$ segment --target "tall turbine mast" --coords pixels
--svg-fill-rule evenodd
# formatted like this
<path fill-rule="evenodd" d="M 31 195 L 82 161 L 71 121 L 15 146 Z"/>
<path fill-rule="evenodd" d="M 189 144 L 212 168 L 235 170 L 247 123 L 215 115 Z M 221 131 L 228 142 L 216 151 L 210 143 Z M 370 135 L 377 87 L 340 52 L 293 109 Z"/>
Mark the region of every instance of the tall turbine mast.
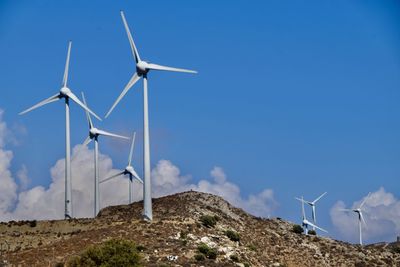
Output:
<path fill-rule="evenodd" d="M 115 134 L 96 128 L 93 123 L 90 114 L 86 110 L 86 117 L 88 122 L 89 130 L 89 134 L 85 141 L 84 140 L 84 145 L 88 145 L 94 139 L 94 217 L 96 217 L 100 209 L 100 201 L 99 180 L 99 147 L 98 140 L 99 136 L 113 137 L 116 138 L 125 139 L 129 140 L 129 138 L 127 137 Z M 82 98 L 85 105 L 87 105 L 85 97 L 82 91 Z"/>
<path fill-rule="evenodd" d="M 144 184 L 143 188 L 144 204 L 144 213 L 143 215 L 145 220 L 152 220 L 153 216 L 152 211 L 151 186 L 150 151 L 149 115 L 148 106 L 148 79 L 147 75 L 150 70 L 169 71 L 175 72 L 196 73 L 196 71 L 171 67 L 155 64 L 141 60 L 139 53 L 133 39 L 128 25 L 122 10 L 121 12 L 121 16 L 128 38 L 131 47 L 131 51 L 136 64 L 136 73 L 134 73 L 128 83 L 123 90 L 106 115 L 106 119 L 110 115 L 113 110 L 120 101 L 139 79 L 143 77 L 143 111 L 144 139 Z"/>
<path fill-rule="evenodd" d="M 64 73 L 62 87 L 58 93 L 42 101 L 28 109 L 18 114 L 22 115 L 47 104 L 51 103 L 64 98 L 65 102 L 65 121 L 66 125 L 65 130 L 65 148 L 66 153 L 65 158 L 65 205 L 64 216 L 66 219 L 73 218 L 72 199 L 72 188 L 71 169 L 71 165 L 70 132 L 70 109 L 69 105 L 71 100 L 79 106 L 100 120 L 102 120 L 83 103 L 79 99 L 67 86 L 69 70 L 70 55 L 71 51 L 72 42 L 69 40 L 68 50 Z"/>

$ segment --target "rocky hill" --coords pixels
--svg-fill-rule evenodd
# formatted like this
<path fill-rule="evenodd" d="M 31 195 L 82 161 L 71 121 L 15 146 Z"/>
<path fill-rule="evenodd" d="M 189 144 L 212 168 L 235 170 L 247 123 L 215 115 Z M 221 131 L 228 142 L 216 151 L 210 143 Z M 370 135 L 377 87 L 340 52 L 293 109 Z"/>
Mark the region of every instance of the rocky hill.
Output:
<path fill-rule="evenodd" d="M 213 195 L 196 192 L 187 192 L 165 197 L 154 199 L 154 221 L 150 223 L 141 220 L 142 202 L 125 205 L 104 208 L 96 219 L 77 219 L 66 221 L 46 221 L 12 222 L 0 224 L 0 261 L 6 266 L 60 266 L 75 255 L 79 255 L 88 246 L 102 243 L 110 239 L 120 239 L 133 240 L 139 247 L 144 266 L 296 266 L 400 266 L 400 246 L 395 244 L 363 247 L 322 237 L 293 233 L 293 224 L 279 219 L 263 219 L 252 216 L 239 209 L 232 206 L 221 198 Z"/>

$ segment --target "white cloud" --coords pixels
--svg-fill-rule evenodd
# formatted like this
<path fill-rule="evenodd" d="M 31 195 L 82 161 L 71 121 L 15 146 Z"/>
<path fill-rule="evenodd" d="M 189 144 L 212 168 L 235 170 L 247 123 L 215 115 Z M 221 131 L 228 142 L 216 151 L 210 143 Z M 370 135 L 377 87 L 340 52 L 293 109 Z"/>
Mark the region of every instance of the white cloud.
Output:
<path fill-rule="evenodd" d="M 3 148 L 7 143 L 16 144 L 15 140 L 3 118 L 3 112 L 0 108 L 0 221 L 35 219 L 62 219 L 64 215 L 64 159 L 59 159 L 50 170 L 51 182 L 48 187 L 38 186 L 28 189 L 29 179 L 27 167 L 23 165 L 13 178 L 10 169 L 13 153 Z M 251 195 L 246 198 L 241 197 L 240 187 L 229 181 L 223 169 L 215 166 L 210 172 L 211 180 L 205 179 L 201 180 L 196 184 L 190 182 L 192 178 L 190 175 L 181 175 L 179 168 L 167 160 L 160 160 L 152 171 L 152 189 L 154 198 L 183 191 L 194 190 L 220 195 L 234 205 L 242 208 L 258 216 L 269 216 L 277 206 L 272 190 L 266 189 L 256 195 Z M 72 187 L 73 217 L 93 217 L 94 176 L 93 150 L 81 145 L 77 145 L 73 148 L 71 160 L 72 178 Z M 127 177 L 118 177 L 100 185 L 100 207 L 128 203 L 129 184 Z M 107 155 L 99 154 L 99 173 L 102 180 L 120 171 L 113 168 L 112 160 Z M 142 185 L 134 179 L 133 201 L 142 200 Z"/>
<path fill-rule="evenodd" d="M 368 227 L 363 227 L 363 240 L 367 242 L 386 241 L 395 241 L 396 236 L 400 234 L 400 200 L 396 199 L 392 193 L 386 192 L 384 188 L 382 187 L 375 192 L 374 192 L 367 198 L 362 210 L 366 211 L 363 213 Z M 344 212 L 339 210 L 345 208 L 345 203 L 342 201 L 338 201 L 332 208 L 330 212 L 332 222 L 342 237 L 351 242 L 358 242 L 358 218 L 354 212 Z M 357 208 L 366 197 L 365 195 L 361 200 L 354 202 L 351 208 Z"/>
<path fill-rule="evenodd" d="M 261 193 L 243 198 L 241 195 L 240 189 L 236 184 L 229 182 L 225 173 L 221 167 L 215 167 L 211 170 L 210 174 L 213 179 L 212 181 L 203 179 L 196 184 L 190 184 L 191 175 L 181 176 L 179 168 L 174 165 L 168 160 L 160 160 L 152 172 L 153 184 L 153 193 L 156 197 L 189 190 L 194 190 L 219 195 L 232 204 L 245 210 L 255 215 L 267 217 L 271 215 L 278 205 L 274 198 L 273 190 L 269 189 L 264 189 Z"/>
<path fill-rule="evenodd" d="M 3 119 L 4 111 L 0 109 L 0 214 L 4 214 L 13 208 L 14 203 L 17 198 L 17 186 L 15 182 L 9 169 L 13 155 L 11 151 L 4 149 L 5 145 L 10 138 L 10 132 L 6 124 Z"/>

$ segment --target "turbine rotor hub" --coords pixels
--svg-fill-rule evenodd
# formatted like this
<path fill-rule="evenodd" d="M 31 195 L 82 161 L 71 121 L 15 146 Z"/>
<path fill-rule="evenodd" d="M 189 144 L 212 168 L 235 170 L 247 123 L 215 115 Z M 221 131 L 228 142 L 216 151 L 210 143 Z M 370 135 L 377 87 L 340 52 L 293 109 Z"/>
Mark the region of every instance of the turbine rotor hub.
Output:
<path fill-rule="evenodd" d="M 136 69 L 139 75 L 147 74 L 149 70 L 148 67 L 148 63 L 145 61 L 139 61 L 136 65 Z"/>
<path fill-rule="evenodd" d="M 90 135 L 94 136 L 98 135 L 98 129 L 96 128 L 92 128 L 89 130 L 90 134 Z"/>
<path fill-rule="evenodd" d="M 60 92 L 62 96 L 69 96 L 67 95 L 71 93 L 71 91 L 69 88 L 65 87 L 62 87 L 64 88 L 61 88 Z"/>

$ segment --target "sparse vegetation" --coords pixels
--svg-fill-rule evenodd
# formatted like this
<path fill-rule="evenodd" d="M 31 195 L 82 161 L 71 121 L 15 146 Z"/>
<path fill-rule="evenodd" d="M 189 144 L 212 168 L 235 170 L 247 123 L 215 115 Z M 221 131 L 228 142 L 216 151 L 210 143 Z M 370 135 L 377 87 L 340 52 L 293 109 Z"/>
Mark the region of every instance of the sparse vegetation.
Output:
<path fill-rule="evenodd" d="M 314 230 L 309 230 L 308 233 L 310 235 L 316 235 L 316 231 Z"/>
<path fill-rule="evenodd" d="M 228 230 L 224 232 L 226 233 L 225 234 L 231 241 L 238 242 L 240 241 L 240 235 L 236 232 L 232 230 Z"/>
<path fill-rule="evenodd" d="M 204 261 L 205 260 L 205 256 L 202 254 L 196 254 L 194 257 L 196 261 Z"/>
<path fill-rule="evenodd" d="M 29 221 L 29 226 L 33 228 L 37 226 L 37 221 L 35 220 L 31 220 L 33 221 Z"/>
<path fill-rule="evenodd" d="M 81 255 L 73 258 L 68 262 L 67 266 L 72 267 L 95 266 L 124 266 L 137 267 L 141 266 L 141 257 L 138 250 L 136 246 L 132 241 L 122 240 L 110 240 L 102 244 L 95 246 L 91 246 L 81 253 Z"/>
<path fill-rule="evenodd" d="M 304 230 L 301 226 L 296 224 L 297 225 L 293 225 L 292 232 L 299 234 L 301 234 L 305 231 Z"/>
<path fill-rule="evenodd" d="M 239 262 L 239 257 L 236 255 L 234 254 L 230 256 L 230 259 L 234 262 Z"/>
<path fill-rule="evenodd" d="M 257 252 L 257 246 L 253 244 L 249 244 L 251 245 L 248 245 L 248 249 L 255 252 L 256 250 Z"/>
<path fill-rule="evenodd" d="M 198 251 L 206 257 L 206 258 L 211 259 L 216 259 L 217 257 L 217 252 L 214 248 L 210 248 L 207 244 L 203 243 L 201 243 L 198 247 Z"/>
<path fill-rule="evenodd" d="M 392 251 L 395 253 L 399 253 L 400 255 L 400 245 L 397 245 L 392 247 Z"/>
<path fill-rule="evenodd" d="M 213 228 L 216 224 L 219 219 L 217 216 L 205 215 L 204 215 L 200 217 L 200 221 L 202 225 L 208 228 Z"/>

